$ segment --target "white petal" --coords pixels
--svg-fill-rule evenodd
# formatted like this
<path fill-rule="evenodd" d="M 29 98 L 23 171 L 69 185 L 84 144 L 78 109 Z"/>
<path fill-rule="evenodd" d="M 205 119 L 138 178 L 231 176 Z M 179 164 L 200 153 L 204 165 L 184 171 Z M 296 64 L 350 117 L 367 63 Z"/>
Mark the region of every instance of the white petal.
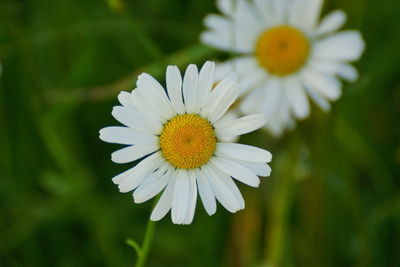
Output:
<path fill-rule="evenodd" d="M 136 166 L 129 170 L 128 175 L 124 175 L 125 177 L 118 176 L 113 178 L 113 183 L 119 183 L 118 187 L 121 192 L 125 193 L 133 190 L 141 184 L 145 178 L 151 174 L 155 170 L 159 168 L 162 161 L 160 151 L 151 155 L 139 162 Z"/>
<path fill-rule="evenodd" d="M 252 114 L 254 115 L 249 115 L 238 119 L 232 122 L 228 125 L 218 123 L 214 125 L 216 130 L 216 134 L 218 138 L 226 136 L 232 136 L 245 134 L 253 131 L 256 130 L 265 125 L 266 121 L 265 116 L 262 114 Z"/>
<path fill-rule="evenodd" d="M 288 92 L 288 99 L 291 107 L 296 118 L 301 119 L 308 117 L 308 116 L 310 112 L 310 108 L 306 93 L 301 82 L 300 78 L 296 77 L 291 77 L 286 79 L 285 78 L 285 83 L 286 89 Z"/>
<path fill-rule="evenodd" d="M 197 190 L 196 177 L 197 173 L 193 170 L 190 170 L 189 173 L 189 196 L 188 210 L 186 213 L 186 217 L 183 223 L 185 224 L 189 224 L 192 223 L 194 216 L 196 207 L 197 199 Z"/>
<path fill-rule="evenodd" d="M 223 14 L 230 15 L 233 13 L 234 8 L 234 4 L 232 0 L 217 0 L 217 6 L 218 8 Z"/>
<path fill-rule="evenodd" d="M 313 60 L 309 63 L 312 68 L 313 68 L 330 75 L 337 75 L 346 80 L 352 82 L 358 79 L 358 73 L 356 69 L 351 65 L 347 63 L 344 63 L 340 61 L 329 61 Z"/>
<path fill-rule="evenodd" d="M 237 119 L 240 116 L 234 111 L 228 111 L 225 115 L 218 120 L 218 123 L 222 125 L 225 124 L 229 124 Z M 219 137 L 218 141 L 221 142 L 226 142 L 230 143 L 235 142 L 238 140 L 238 136 L 224 136 L 223 138 Z"/>
<path fill-rule="evenodd" d="M 214 89 L 209 96 L 205 105 L 202 109 L 200 114 L 204 117 L 208 119 L 211 123 L 213 123 L 219 120 L 233 103 L 236 99 L 238 94 L 238 89 L 236 79 L 229 77 L 219 83 Z"/>
<path fill-rule="evenodd" d="M 167 186 L 156 205 L 152 212 L 150 219 L 153 221 L 158 221 L 164 217 L 168 212 L 171 209 L 173 196 L 174 195 L 175 179 L 175 174 L 174 172 L 171 176 L 170 181 Z"/>
<path fill-rule="evenodd" d="M 244 96 L 243 100 L 240 103 L 239 109 L 245 114 L 250 114 L 260 112 L 262 106 L 265 105 L 264 101 L 264 97 L 265 90 L 262 89 L 264 88 L 256 88 L 252 90 L 251 91 L 248 95 Z"/>
<path fill-rule="evenodd" d="M 185 112 L 182 95 L 182 78 L 179 70 L 177 66 L 169 66 L 167 67 L 166 76 L 166 81 L 168 93 L 169 97 L 174 108 L 178 114 L 182 114 Z"/>
<path fill-rule="evenodd" d="M 322 5 L 322 0 L 294 0 L 291 5 L 291 9 L 290 20 L 291 25 L 298 27 L 303 30 L 307 32 L 313 31 L 315 28 L 321 11 Z"/>
<path fill-rule="evenodd" d="M 160 167 L 160 169 L 151 174 L 134 192 L 133 194 L 134 202 L 137 203 L 142 203 L 154 197 L 162 191 L 168 184 L 170 182 L 172 170 L 169 170 L 165 173 L 165 168 L 161 169 Z"/>
<path fill-rule="evenodd" d="M 264 87 L 265 92 L 264 93 L 263 106 L 261 110 L 262 113 L 266 116 L 268 120 L 271 120 L 273 116 L 275 116 L 277 112 L 277 110 L 279 110 L 282 105 L 284 98 L 284 89 L 281 80 L 276 78 L 272 78 L 268 80 Z"/>
<path fill-rule="evenodd" d="M 137 131 L 142 132 L 153 134 L 159 134 L 162 128 L 162 124 L 150 117 L 146 114 L 137 110 L 132 107 L 128 106 L 113 106 L 112 116 L 121 123 Z"/>
<path fill-rule="evenodd" d="M 288 20 L 287 19 L 288 13 L 287 15 L 289 1 L 283 0 L 285 1 L 279 0 L 271 0 L 271 7 L 273 8 L 275 15 L 276 19 L 276 23 L 281 24 Z"/>
<path fill-rule="evenodd" d="M 158 138 L 154 135 L 142 133 L 137 132 L 130 128 L 127 127 L 113 126 L 103 128 L 99 132 L 100 136 L 99 138 L 104 141 L 109 143 L 124 144 L 128 145 L 139 144 L 154 144 L 158 142 Z"/>
<path fill-rule="evenodd" d="M 134 106 L 134 102 L 133 104 L 131 93 L 125 91 L 121 91 L 118 96 L 118 99 L 121 104 L 121 105 L 126 106 Z"/>
<path fill-rule="evenodd" d="M 353 82 L 357 80 L 358 78 L 358 71 L 352 65 L 345 63 L 341 63 L 340 65 L 339 63 L 337 74 L 342 78 L 350 82 Z"/>
<path fill-rule="evenodd" d="M 265 70 L 261 68 L 256 68 L 258 69 L 255 69 L 251 72 L 245 75 L 241 76 L 240 80 L 239 81 L 240 86 L 239 91 L 239 96 L 243 95 L 247 92 L 261 86 L 267 82 L 269 75 Z"/>
<path fill-rule="evenodd" d="M 229 75 L 233 73 L 239 74 L 240 78 L 239 82 L 240 86 L 239 91 L 239 95 L 241 95 L 257 86 L 263 82 L 268 76 L 264 69 L 260 67 L 256 59 L 252 56 L 241 56 L 230 60 L 228 60 L 223 63 L 218 64 L 216 67 L 215 81 L 219 82 Z"/>
<path fill-rule="evenodd" d="M 244 200 L 239 190 L 236 185 L 230 177 L 211 164 L 207 164 L 202 167 L 204 171 L 207 176 L 215 196 L 220 203 L 229 211 L 233 213 L 244 208 L 245 204 L 244 205 Z"/>
<path fill-rule="evenodd" d="M 303 83 L 306 90 L 311 99 L 313 100 L 315 104 L 319 106 L 322 110 L 327 111 L 329 111 L 331 106 L 330 105 L 330 104 L 321 94 L 318 90 L 315 90 L 315 88 L 311 87 L 306 83 L 305 84 L 304 80 L 303 78 Z"/>
<path fill-rule="evenodd" d="M 256 175 L 264 177 L 270 176 L 271 172 L 271 168 L 268 164 L 264 163 L 258 163 L 240 160 L 236 162 L 242 165 L 256 174 Z"/>
<path fill-rule="evenodd" d="M 339 29 L 343 26 L 346 21 L 346 15 L 343 11 L 339 10 L 337 10 L 330 13 L 322 19 L 322 20 L 320 24 L 317 29 L 316 34 L 319 35 L 327 34 L 335 31 Z"/>
<path fill-rule="evenodd" d="M 190 64 L 186 70 L 183 80 L 183 92 L 185 108 L 187 113 L 197 113 L 200 107 L 199 102 L 198 104 L 196 100 L 198 87 L 198 71 L 196 65 L 192 64 Z"/>
<path fill-rule="evenodd" d="M 197 183 L 198 188 L 201 200 L 206 211 L 210 216 L 214 214 L 216 211 L 216 202 L 214 194 L 212 190 L 212 188 L 209 181 L 209 177 L 205 174 L 204 170 L 199 170 L 196 177 Z"/>
<path fill-rule="evenodd" d="M 200 40 L 204 43 L 211 46 L 215 47 L 221 50 L 228 51 L 235 50 L 234 42 L 232 42 L 233 38 L 233 25 L 232 21 L 228 19 L 218 15 L 211 14 L 206 16 L 204 20 L 204 24 L 209 30 L 202 32 L 200 36 Z"/>
<path fill-rule="evenodd" d="M 357 31 L 344 31 L 325 38 L 319 41 L 314 45 L 313 54 L 312 56 L 318 59 L 327 60 L 338 60 L 353 61 L 359 59 L 363 51 L 364 51 L 365 45 L 360 33 Z"/>
<path fill-rule="evenodd" d="M 178 174 L 177 174 L 175 183 L 174 194 L 172 202 L 172 206 L 171 215 L 173 223 L 178 224 L 185 224 L 189 214 L 192 199 L 192 195 L 193 191 L 191 187 L 193 182 L 195 183 L 195 177 L 188 174 L 190 173 L 186 170 L 179 169 L 181 170 L 177 170 Z"/>
<path fill-rule="evenodd" d="M 163 121 L 163 117 L 158 113 L 160 112 L 155 111 L 154 107 L 154 103 L 149 99 L 146 100 L 147 95 L 143 97 L 142 94 L 138 88 L 134 89 L 131 94 L 133 103 L 134 101 L 134 107 L 141 112 L 145 114 L 149 117 L 153 118 L 153 120 L 161 122 Z M 147 103 L 150 101 L 152 103 Z"/>
<path fill-rule="evenodd" d="M 213 62 L 207 61 L 203 66 L 201 69 L 199 74 L 198 87 L 197 97 L 196 101 L 200 104 L 200 107 L 204 105 L 205 104 L 208 97 L 211 92 L 214 82 L 215 65 Z"/>
<path fill-rule="evenodd" d="M 144 101 L 154 109 L 154 112 L 158 112 L 159 115 L 166 120 L 174 116 L 176 111 L 173 109 L 164 89 L 153 77 L 146 73 L 142 73 L 138 78 L 137 83 L 137 87 L 136 91 L 142 96 Z"/>
<path fill-rule="evenodd" d="M 233 158 L 241 160 L 245 160 L 253 162 L 270 162 L 272 158 L 272 154 L 268 151 L 257 147 L 241 144 L 233 143 L 218 143 L 217 146 L 217 151 L 227 155 Z"/>
<path fill-rule="evenodd" d="M 273 1 L 263 0 L 254 0 L 255 6 L 257 10 L 256 11 L 260 13 L 263 19 L 265 26 L 273 26 L 277 24 L 278 24 L 278 17 L 276 13 L 274 8 L 271 3 Z"/>
<path fill-rule="evenodd" d="M 220 155 L 216 157 L 212 158 L 212 163 L 223 172 L 240 181 L 241 182 L 253 187 L 258 187 L 260 182 L 258 176 L 248 169 L 232 161 L 227 159 Z"/>
<path fill-rule="evenodd" d="M 151 144 L 149 145 L 136 145 L 123 148 L 116 151 L 111 154 L 112 161 L 116 163 L 126 163 L 134 161 L 143 157 L 159 149 L 159 145 L 157 144 Z"/>
<path fill-rule="evenodd" d="M 341 84 L 339 80 L 335 77 L 318 71 L 311 68 L 306 68 L 303 72 L 303 81 L 306 86 L 313 89 L 318 92 L 323 96 L 331 100 L 337 100 L 341 95 L 342 90 L 341 89 Z"/>

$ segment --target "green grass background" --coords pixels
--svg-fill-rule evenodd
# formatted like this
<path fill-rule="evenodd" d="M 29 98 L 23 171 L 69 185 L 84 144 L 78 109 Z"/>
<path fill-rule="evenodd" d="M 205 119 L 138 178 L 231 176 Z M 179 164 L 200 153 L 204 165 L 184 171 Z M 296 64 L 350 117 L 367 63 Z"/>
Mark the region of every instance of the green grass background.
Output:
<path fill-rule="evenodd" d="M 136 258 L 134 251 L 124 243 L 127 237 L 141 242 L 152 202 L 134 205 L 130 194 L 120 194 L 109 178 L 131 166 L 111 163 L 109 154 L 120 146 L 102 143 L 98 138 L 98 129 L 115 123 L 110 113 L 119 91 L 133 89 L 137 75 L 145 70 L 163 82 L 166 64 L 178 64 L 182 71 L 188 63 L 202 64 L 206 60 L 225 56 L 198 43 L 198 36 L 203 28 L 202 20 L 205 15 L 216 10 L 214 1 L 186 0 L 108 0 L 63 1 L 39 0 L 0 0 L 0 55 L 3 71 L 0 81 L 0 266 L 132 266 Z M 259 189 L 240 186 L 246 200 L 246 209 L 232 216 L 219 205 L 216 215 L 208 217 L 199 202 L 193 224 L 189 226 L 174 226 L 168 216 L 158 224 L 147 266 L 400 266 L 400 1 L 331 0 L 325 2 L 324 13 L 337 8 L 345 10 L 349 18 L 345 28 L 360 29 L 366 42 L 366 52 L 356 65 L 360 72 L 360 80 L 353 84 L 345 84 L 343 97 L 334 104 L 330 113 L 324 113 L 313 107 L 311 118 L 299 123 L 296 130 L 288 133 L 278 140 L 261 131 L 243 137 L 241 141 L 269 149 L 274 154 L 272 176 L 263 180 Z"/>

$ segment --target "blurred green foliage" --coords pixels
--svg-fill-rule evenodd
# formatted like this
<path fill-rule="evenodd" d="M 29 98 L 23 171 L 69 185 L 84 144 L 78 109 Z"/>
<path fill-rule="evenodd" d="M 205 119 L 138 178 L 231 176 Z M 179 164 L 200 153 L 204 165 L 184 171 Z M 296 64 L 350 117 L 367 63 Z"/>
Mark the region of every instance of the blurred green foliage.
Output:
<path fill-rule="evenodd" d="M 111 163 L 108 155 L 119 146 L 102 143 L 98 138 L 98 128 L 117 124 L 110 115 L 111 107 L 117 103 L 117 91 L 133 89 L 137 74 L 145 70 L 162 81 L 166 64 L 177 64 L 182 68 L 193 62 L 199 64 L 210 58 L 220 58 L 225 56 L 198 43 L 198 36 L 203 28 L 202 19 L 208 12 L 215 12 L 215 1 L 163 0 L 132 1 L 124 0 L 53 1 L 47 0 L 0 0 L 0 58 L 3 68 L 0 86 L 0 266 L 132 266 L 135 260 L 134 250 L 125 243 L 126 237 L 141 242 L 152 203 L 134 205 L 130 194 L 120 194 L 109 178 L 129 167 Z M 323 113 L 314 107 L 312 117 L 298 124 L 297 129 L 276 140 L 262 132 L 247 135 L 240 141 L 270 149 L 274 155 L 272 176 L 263 180 L 260 189 L 240 187 L 246 198 L 246 209 L 232 216 L 219 206 L 217 214 L 209 218 L 199 202 L 194 223 L 189 226 L 175 226 L 166 218 L 158 224 L 148 266 L 267 266 L 372 266 L 400 266 L 400 46 L 400 1 L 332 0 L 325 3 L 324 12 L 339 8 L 347 12 L 349 19 L 345 27 L 360 29 L 367 43 L 366 53 L 357 65 L 361 75 L 357 83 L 345 85 L 343 97 L 334 105 L 331 113 Z"/>

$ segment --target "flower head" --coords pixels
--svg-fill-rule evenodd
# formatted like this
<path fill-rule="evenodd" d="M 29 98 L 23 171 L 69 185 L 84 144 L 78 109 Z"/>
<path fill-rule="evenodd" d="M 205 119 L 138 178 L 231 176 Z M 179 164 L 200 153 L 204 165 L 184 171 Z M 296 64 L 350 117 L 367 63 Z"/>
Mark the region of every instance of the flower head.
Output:
<path fill-rule="evenodd" d="M 346 14 L 341 11 L 335 11 L 329 14 L 319 22 L 319 18 L 323 1 L 319 0 L 217 0 L 218 8 L 224 15 L 208 15 L 205 20 L 205 24 L 208 28 L 201 36 L 202 42 L 222 50 L 235 52 L 239 55 L 235 58 L 217 66 L 216 79 L 222 77 L 229 71 L 235 70 L 239 75 L 242 90 L 239 95 L 244 96 L 239 108 L 244 113 L 250 113 L 259 112 L 265 114 L 269 123 L 265 127 L 272 133 L 279 136 L 285 128 L 294 125 L 294 118 L 301 119 L 308 117 L 310 112 L 309 97 L 323 110 L 330 110 L 330 101 L 337 100 L 341 95 L 341 85 L 340 78 L 350 81 L 357 80 L 357 70 L 348 63 L 359 59 L 364 49 L 364 43 L 359 32 L 355 31 L 348 31 L 336 32 L 346 22 Z"/>
<path fill-rule="evenodd" d="M 106 142 L 129 145 L 112 153 L 112 160 L 117 163 L 139 162 L 134 167 L 118 175 L 111 180 L 118 185 L 120 192 L 132 192 L 135 203 L 144 202 L 163 192 L 151 215 L 151 220 L 161 220 L 171 208 L 172 222 L 179 224 L 190 224 L 194 216 L 198 191 L 208 215 L 216 213 L 216 199 L 231 213 L 244 208 L 244 200 L 232 178 L 254 187 L 259 185 L 259 176 L 269 176 L 271 170 L 267 164 L 272 156 L 268 151 L 251 146 L 228 142 L 238 136 L 255 130 L 265 125 L 265 118 L 261 113 L 238 118 L 225 113 L 238 96 L 237 80 L 231 76 L 224 79 L 213 89 L 215 65 L 210 62 L 206 62 L 199 73 L 195 65 L 189 65 L 183 79 L 177 66 L 168 66 L 166 76 L 167 91 L 152 77 L 144 72 L 138 77 L 137 88 L 130 93 L 122 91 L 118 97 L 122 106 L 115 106 L 111 114 L 124 126 L 107 127 L 100 130 L 100 138 Z"/>

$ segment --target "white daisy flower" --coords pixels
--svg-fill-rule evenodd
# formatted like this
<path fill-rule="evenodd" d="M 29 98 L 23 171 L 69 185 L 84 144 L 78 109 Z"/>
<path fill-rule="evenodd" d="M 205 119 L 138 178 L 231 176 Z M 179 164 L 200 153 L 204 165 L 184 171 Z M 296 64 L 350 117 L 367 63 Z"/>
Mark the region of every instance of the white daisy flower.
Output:
<path fill-rule="evenodd" d="M 244 97 L 239 107 L 242 113 L 260 112 L 266 115 L 268 122 L 267 128 L 272 134 L 279 135 L 284 129 L 294 125 L 294 118 L 301 119 L 308 117 L 310 110 L 308 96 L 322 109 L 326 111 L 330 109 L 330 101 L 336 101 L 341 95 L 341 82 L 339 78 L 349 81 L 355 81 L 358 75 L 357 70 L 349 63 L 360 58 L 365 45 L 358 31 L 349 31 L 336 32 L 346 21 L 346 14 L 338 9 L 329 14 L 319 22 L 319 18 L 323 0 L 217 0 L 218 8 L 224 15 L 208 15 L 205 19 L 205 24 L 209 29 L 201 34 L 202 42 L 219 49 L 236 53 L 238 56 L 218 66 L 216 76 L 217 80 L 228 71 L 235 70 L 239 75 L 242 90 L 239 95 Z"/>
<path fill-rule="evenodd" d="M 168 66 L 166 74 L 166 90 L 151 76 L 145 73 L 138 77 L 137 88 L 130 93 L 122 92 L 117 96 L 122 106 L 114 106 L 112 113 L 113 117 L 125 126 L 106 127 L 100 130 L 100 139 L 106 142 L 129 145 L 112 153 L 112 161 L 119 163 L 138 162 L 134 167 L 118 175 L 112 179 L 122 193 L 133 191 L 134 203 L 141 203 L 154 197 L 164 190 L 151 215 L 151 220 L 161 220 L 171 208 L 172 222 L 178 224 L 190 224 L 194 216 L 198 191 L 204 207 L 209 215 L 216 213 L 216 199 L 230 212 L 235 212 L 244 208 L 244 200 L 232 178 L 253 187 L 259 187 L 259 176 L 269 176 L 272 169 L 265 163 L 270 162 L 272 156 L 268 151 L 251 146 L 228 142 L 235 137 L 253 131 L 265 125 L 265 117 L 260 113 L 239 118 L 223 116 L 238 96 L 237 81 L 231 76 L 224 79 L 213 89 L 215 67 L 214 63 L 206 62 L 199 73 L 195 65 L 189 65 L 182 80 L 179 69 L 175 66 Z"/>

